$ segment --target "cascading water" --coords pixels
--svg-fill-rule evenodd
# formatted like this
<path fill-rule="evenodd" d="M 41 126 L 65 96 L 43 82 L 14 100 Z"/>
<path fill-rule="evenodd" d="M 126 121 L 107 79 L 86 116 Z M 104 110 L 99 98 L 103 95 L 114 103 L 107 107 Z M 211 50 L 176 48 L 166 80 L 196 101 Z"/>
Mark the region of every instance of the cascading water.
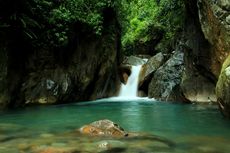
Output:
<path fill-rule="evenodd" d="M 121 87 L 120 94 L 119 92 L 119 97 L 137 97 L 138 89 L 138 85 L 139 75 L 142 65 L 138 65 L 140 66 L 132 66 L 131 71 L 131 73 L 126 84 L 122 84 Z"/>

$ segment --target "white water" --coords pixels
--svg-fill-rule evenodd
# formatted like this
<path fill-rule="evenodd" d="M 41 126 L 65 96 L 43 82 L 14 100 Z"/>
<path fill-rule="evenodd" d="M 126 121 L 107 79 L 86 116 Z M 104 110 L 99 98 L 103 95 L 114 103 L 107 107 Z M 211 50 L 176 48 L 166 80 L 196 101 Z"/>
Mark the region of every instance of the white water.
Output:
<path fill-rule="evenodd" d="M 131 73 L 127 81 L 126 85 L 124 84 L 121 85 L 121 89 L 119 95 L 119 97 L 127 97 L 131 98 L 132 96 L 132 98 L 137 97 L 138 91 L 138 85 L 139 75 L 142 65 L 138 65 L 140 66 L 132 66 Z"/>

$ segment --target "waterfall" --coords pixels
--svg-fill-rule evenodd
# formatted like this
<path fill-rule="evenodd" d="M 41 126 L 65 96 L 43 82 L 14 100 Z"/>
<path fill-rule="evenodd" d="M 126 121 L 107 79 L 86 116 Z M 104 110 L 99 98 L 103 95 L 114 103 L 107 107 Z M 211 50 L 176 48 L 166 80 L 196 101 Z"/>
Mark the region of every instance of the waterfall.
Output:
<path fill-rule="evenodd" d="M 138 65 L 140 66 L 132 66 L 131 71 L 131 73 L 128 79 L 126 84 L 122 84 L 121 87 L 120 94 L 119 92 L 119 97 L 137 97 L 138 91 L 138 85 L 139 75 L 142 65 Z"/>

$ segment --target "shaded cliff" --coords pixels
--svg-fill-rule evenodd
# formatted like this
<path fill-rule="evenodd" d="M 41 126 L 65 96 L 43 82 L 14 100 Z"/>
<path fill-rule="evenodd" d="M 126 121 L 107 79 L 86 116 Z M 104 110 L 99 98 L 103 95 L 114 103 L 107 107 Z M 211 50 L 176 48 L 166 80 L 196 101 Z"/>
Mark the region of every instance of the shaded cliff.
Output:
<path fill-rule="evenodd" d="M 210 47 L 211 53 L 209 67 L 211 71 L 218 79 L 216 87 L 216 91 L 217 99 L 220 109 L 225 116 L 230 117 L 230 105 L 229 103 L 230 99 L 229 92 L 230 88 L 229 77 L 229 69 L 230 39 L 230 1 L 224 0 L 217 1 L 205 0 L 199 0 L 198 2 L 199 10 L 199 14 L 202 30 L 206 38 L 210 44 L 211 48 Z"/>
<path fill-rule="evenodd" d="M 218 80 L 222 67 L 222 74 L 227 67 L 226 61 L 223 69 L 222 66 L 230 51 L 229 44 L 230 37 L 229 32 L 229 2 L 224 0 L 219 1 L 203 0 L 190 0 L 184 1 L 185 13 L 184 23 L 167 44 L 162 39 L 155 47 L 154 49 L 164 53 L 166 63 L 165 63 L 157 70 L 153 73 L 151 81 L 145 82 L 145 87 L 142 87 L 149 97 L 153 97 L 165 101 L 199 102 L 210 103 L 216 102 L 218 98 L 223 97 L 223 95 L 227 96 L 229 85 L 228 87 L 223 79 L 227 77 L 221 77 L 222 82 Z M 182 64 L 177 64 L 169 66 L 170 61 L 177 62 L 174 58 L 175 54 L 181 52 L 185 56 L 178 62 Z M 219 85 L 219 87 L 224 87 L 225 89 L 218 89 L 222 91 L 227 91 L 223 94 L 218 94 L 218 92 L 216 97 L 215 89 L 217 81 L 224 85 Z M 229 100 L 221 100 L 226 102 Z"/>
<path fill-rule="evenodd" d="M 103 21 L 100 34 L 95 33 L 94 29 L 90 24 L 80 21 L 69 23 L 68 27 L 71 31 L 68 35 L 68 43 L 64 45 L 58 46 L 43 44 L 44 45 L 35 46 L 25 36 L 23 31 L 19 27 L 12 31 L 4 31 L 0 31 L 5 35 L 1 35 L 1 40 L 0 60 L 0 81 L 1 85 L 0 90 L 0 107 L 15 107 L 32 104 L 53 104 L 87 100 L 111 96 L 116 94 L 119 83 L 117 75 L 117 65 L 120 55 L 119 51 L 120 47 L 120 30 L 115 11 L 110 7 L 104 7 L 101 11 L 102 13 Z"/>

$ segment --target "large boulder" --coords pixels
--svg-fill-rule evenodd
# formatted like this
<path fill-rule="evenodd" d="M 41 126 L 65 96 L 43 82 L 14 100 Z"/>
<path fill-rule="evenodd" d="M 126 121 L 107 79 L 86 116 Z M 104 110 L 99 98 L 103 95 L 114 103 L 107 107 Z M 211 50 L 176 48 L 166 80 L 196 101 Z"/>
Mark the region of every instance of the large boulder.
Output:
<path fill-rule="evenodd" d="M 216 102 L 215 85 L 214 83 L 203 76 L 197 73 L 198 74 L 193 74 L 191 71 L 190 73 L 184 74 L 182 80 L 181 85 L 181 89 L 185 98 L 191 102 L 206 103 L 211 103 Z"/>
<path fill-rule="evenodd" d="M 170 101 L 175 101 L 179 100 L 177 97 L 178 92 L 178 87 L 181 81 L 183 69 L 184 69 L 184 62 L 183 57 L 184 59 L 184 54 L 183 52 L 178 50 L 179 51 L 174 52 L 170 59 L 154 73 L 154 75 L 149 85 L 148 92 L 148 97 L 152 98 L 156 98 L 157 100 Z"/>
<path fill-rule="evenodd" d="M 118 137 L 124 137 L 128 136 L 128 133 L 124 131 L 124 129 L 122 128 L 117 124 L 109 120 L 105 119 L 103 120 L 101 120 L 93 122 L 87 125 L 85 125 L 79 129 L 80 133 L 87 135 L 94 136 L 101 136 Z"/>
<path fill-rule="evenodd" d="M 230 55 L 225 62 L 223 66 L 222 71 L 219 77 L 219 79 L 217 83 L 216 90 L 216 94 L 218 98 L 218 101 L 219 107 L 221 111 L 226 117 L 230 118 Z"/>
<path fill-rule="evenodd" d="M 198 63 L 196 54 L 194 52 L 197 50 L 190 50 L 190 48 L 185 51 L 184 63 L 185 61 L 185 68 L 182 76 L 182 80 L 180 84 L 180 87 L 182 92 L 185 99 L 191 102 L 206 103 L 211 103 L 216 102 L 215 87 L 215 78 L 212 73 L 205 69 L 200 65 Z"/>
<path fill-rule="evenodd" d="M 139 87 L 140 87 L 144 84 L 149 84 L 149 83 L 151 80 L 153 73 L 163 64 L 164 60 L 164 56 L 161 52 L 157 54 L 149 59 L 146 64 L 143 65 L 139 76 Z"/>

